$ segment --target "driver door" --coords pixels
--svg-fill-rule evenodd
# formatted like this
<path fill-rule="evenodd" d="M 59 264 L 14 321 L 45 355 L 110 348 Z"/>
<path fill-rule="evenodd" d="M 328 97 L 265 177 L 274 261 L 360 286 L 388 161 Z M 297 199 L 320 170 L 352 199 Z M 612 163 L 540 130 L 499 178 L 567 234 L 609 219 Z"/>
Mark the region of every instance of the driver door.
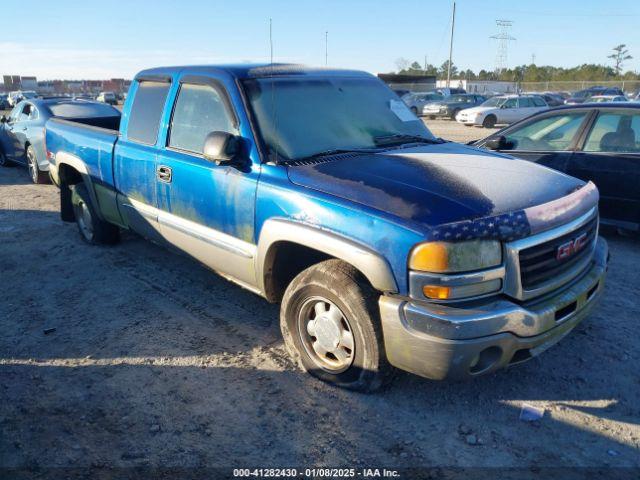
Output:
<path fill-rule="evenodd" d="M 517 98 L 509 98 L 503 103 L 497 113 L 497 117 L 498 119 L 497 123 L 502 124 L 509 124 L 514 122 L 517 118 L 517 113 L 518 109 Z"/>
<path fill-rule="evenodd" d="M 157 194 L 162 235 L 168 242 L 215 270 L 229 275 L 241 283 L 255 285 L 253 258 L 255 252 L 254 221 L 256 187 L 259 170 L 254 163 L 242 168 L 237 166 L 219 165 L 203 157 L 204 142 L 209 133 L 217 130 L 240 136 L 241 127 L 223 80 L 207 76 L 182 75 L 175 99 L 164 149 L 160 152 L 157 162 Z"/>

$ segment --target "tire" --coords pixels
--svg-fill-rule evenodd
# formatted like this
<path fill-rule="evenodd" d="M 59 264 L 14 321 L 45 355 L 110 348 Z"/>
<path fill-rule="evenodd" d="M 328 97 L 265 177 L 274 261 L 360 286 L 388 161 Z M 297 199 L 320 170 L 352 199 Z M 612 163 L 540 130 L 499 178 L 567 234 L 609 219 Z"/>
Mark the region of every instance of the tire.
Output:
<path fill-rule="evenodd" d="M 332 259 L 317 264 L 305 270 L 295 277 L 285 291 L 281 305 L 280 324 L 285 345 L 291 357 L 301 368 L 322 381 L 347 389 L 363 392 L 372 392 L 387 384 L 392 378 L 394 370 L 388 362 L 385 354 L 377 301 L 378 295 L 358 270 L 340 260 Z"/>
<path fill-rule="evenodd" d="M 29 174 L 31 179 L 34 184 L 44 184 L 49 183 L 49 179 L 48 172 L 44 172 L 39 169 L 36 155 L 34 150 L 32 146 L 28 146 L 26 154 L 27 163 Z"/>
<path fill-rule="evenodd" d="M 460 109 L 455 109 L 451 114 L 450 118 L 452 119 L 450 120 L 456 120 L 456 118 L 457 114 L 462 110 Z"/>
<path fill-rule="evenodd" d="M 8 159 L 2 150 L 0 150 L 0 167 L 10 167 L 14 166 L 14 163 Z"/>
<path fill-rule="evenodd" d="M 415 115 L 417 116 L 418 115 L 418 111 L 416 107 L 415 106 L 411 106 L 413 107 L 410 107 L 411 112 Z"/>
<path fill-rule="evenodd" d="M 98 245 L 102 244 L 109 245 L 116 244 L 119 240 L 119 227 L 99 219 L 93 206 L 86 186 L 82 183 L 72 186 L 72 202 L 74 215 L 78 226 L 81 237 L 86 242 L 93 245 Z"/>
<path fill-rule="evenodd" d="M 494 128 L 496 124 L 497 119 L 496 119 L 495 115 L 488 115 L 483 121 L 482 126 L 485 128 Z"/>
<path fill-rule="evenodd" d="M 429 116 L 430 120 L 434 120 L 437 118 L 434 116 L 430 116 L 430 118 Z"/>

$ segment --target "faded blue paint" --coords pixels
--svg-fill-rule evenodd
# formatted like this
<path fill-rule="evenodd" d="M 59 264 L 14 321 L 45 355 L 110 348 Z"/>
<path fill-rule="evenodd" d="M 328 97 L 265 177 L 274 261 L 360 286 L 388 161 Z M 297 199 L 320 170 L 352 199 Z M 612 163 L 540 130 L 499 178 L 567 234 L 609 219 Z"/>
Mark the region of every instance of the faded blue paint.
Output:
<path fill-rule="evenodd" d="M 336 159 L 311 165 L 288 166 L 269 163 L 259 154 L 260 139 L 255 137 L 239 86 L 239 79 L 273 74 L 295 76 L 369 75 L 361 72 L 301 69 L 297 67 L 239 66 L 162 68 L 143 71 L 140 75 L 170 76 L 172 80 L 155 146 L 142 146 L 126 139 L 129 115 L 138 84 L 134 82 L 124 107 L 119 140 L 115 135 L 53 122 L 48 128 L 47 141 L 52 152 L 66 151 L 77 155 L 87 163 L 91 176 L 112 189 L 169 212 L 256 244 L 265 221 L 274 218 L 288 219 L 331 231 L 378 252 L 390 263 L 400 294 L 406 294 L 408 289 L 407 256 L 418 242 L 435 239 L 449 239 L 464 230 L 466 238 L 517 238 L 528 234 L 528 224 L 520 216 L 522 209 L 559 198 L 578 188 L 583 182 L 539 166 L 456 144 L 432 145 Z M 216 78 L 227 91 L 239 122 L 239 132 L 248 144 L 250 163 L 244 170 L 215 165 L 199 157 L 166 149 L 172 109 L 179 86 L 179 79 L 185 75 L 198 75 Z M 515 223 L 509 228 L 494 228 L 489 235 L 467 231 L 493 220 L 505 223 L 515 213 Z M 155 167 L 165 164 L 173 169 L 173 183 L 165 185 L 155 179 Z M 115 151 L 112 168 L 111 148 Z"/>

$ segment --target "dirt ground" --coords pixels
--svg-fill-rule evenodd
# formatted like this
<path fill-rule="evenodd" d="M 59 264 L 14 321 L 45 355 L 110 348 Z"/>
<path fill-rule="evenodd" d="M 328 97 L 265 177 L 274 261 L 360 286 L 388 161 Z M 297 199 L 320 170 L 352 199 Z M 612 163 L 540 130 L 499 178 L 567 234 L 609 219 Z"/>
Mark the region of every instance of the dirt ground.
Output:
<path fill-rule="evenodd" d="M 608 232 L 612 258 L 606 294 L 598 309 L 563 341 L 531 362 L 490 376 L 463 383 L 440 383 L 401 373 L 389 390 L 368 396 L 334 389 L 293 368 L 285 355 L 278 328 L 278 307 L 228 282 L 189 259 L 163 250 L 133 235 L 125 235 L 122 243 L 114 247 L 91 247 L 82 242 L 74 225 L 60 222 L 56 187 L 30 185 L 25 168 L 0 169 L 0 411 L 0 469 L 34 469 L 106 467 L 177 468 L 323 466 L 346 467 L 519 467 L 535 473 L 547 467 L 640 467 L 640 382 L 639 301 L 640 242 Z M 545 409 L 543 418 L 534 422 L 519 421 L 520 409 L 526 403 Z M 484 129 L 461 129 L 482 135 Z"/>

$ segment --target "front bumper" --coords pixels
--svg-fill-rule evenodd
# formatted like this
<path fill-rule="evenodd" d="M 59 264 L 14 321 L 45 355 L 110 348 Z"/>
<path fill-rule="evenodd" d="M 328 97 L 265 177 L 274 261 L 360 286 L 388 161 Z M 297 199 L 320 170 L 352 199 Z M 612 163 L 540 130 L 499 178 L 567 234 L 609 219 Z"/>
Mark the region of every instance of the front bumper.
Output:
<path fill-rule="evenodd" d="M 382 296 L 379 301 L 386 354 L 390 363 L 396 367 L 424 377 L 439 380 L 447 378 L 467 378 L 491 372 L 529 359 L 541 353 L 559 341 L 587 316 L 597 302 L 603 291 L 608 259 L 608 248 L 605 240 L 599 237 L 591 265 L 584 273 L 567 285 L 547 295 L 525 303 L 519 303 L 503 298 L 462 306 L 414 303 L 405 299 L 391 296 Z"/>

